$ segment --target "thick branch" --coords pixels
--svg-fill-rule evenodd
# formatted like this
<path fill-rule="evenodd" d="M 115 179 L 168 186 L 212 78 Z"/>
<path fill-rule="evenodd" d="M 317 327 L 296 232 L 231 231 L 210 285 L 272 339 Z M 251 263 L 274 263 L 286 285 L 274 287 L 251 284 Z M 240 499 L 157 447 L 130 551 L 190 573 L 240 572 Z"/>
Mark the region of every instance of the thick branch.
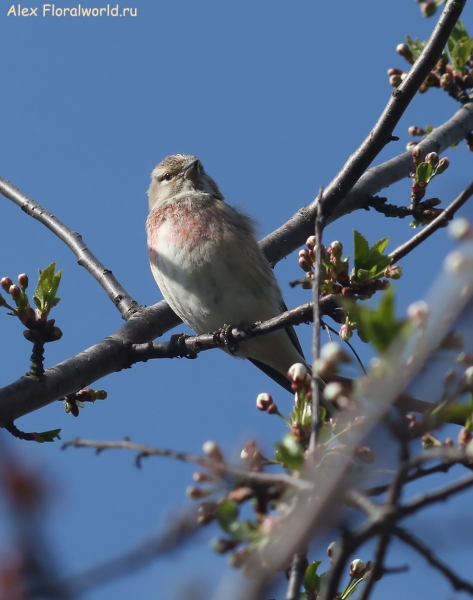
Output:
<path fill-rule="evenodd" d="M 351 191 L 338 206 L 327 222 L 330 223 L 356 210 L 364 208 L 366 199 L 376 195 L 386 188 L 403 179 L 408 178 L 414 167 L 411 152 L 405 152 L 379 165 L 373 167 L 363 174 Z M 283 225 L 267 236 L 260 243 L 262 248 L 271 264 L 275 264 L 302 245 L 313 232 L 315 213 L 315 202 L 302 208 Z M 437 128 L 418 145 L 427 153 L 435 151 L 440 154 L 452 145 L 464 139 L 469 132 L 473 130 L 473 101 L 461 107 L 446 123 Z"/>
<path fill-rule="evenodd" d="M 199 338 L 191 337 L 184 341 L 189 345 L 189 351 L 185 348 L 180 353 L 170 352 L 169 342 L 132 349 L 133 344 L 144 344 L 159 336 L 169 328 L 169 323 L 177 324 L 177 318 L 166 303 L 162 302 L 152 307 L 142 309 L 112 335 L 74 356 L 45 371 L 41 378 L 25 376 L 0 390 L 0 426 L 4 426 L 25 415 L 77 391 L 110 374 L 129 367 L 135 362 L 152 358 L 170 356 L 184 356 L 196 351 L 199 345 L 196 341 L 201 338 L 209 347 L 217 347 L 222 344 L 215 341 L 212 334 L 203 335 Z M 299 308 L 293 309 L 283 315 L 264 323 L 258 324 L 252 328 L 246 328 L 234 333 L 237 340 L 265 334 L 291 324 L 310 321 L 313 313 L 312 304 L 308 303 Z M 336 306 L 332 297 L 328 296 L 321 301 L 323 311 L 330 311 Z"/>

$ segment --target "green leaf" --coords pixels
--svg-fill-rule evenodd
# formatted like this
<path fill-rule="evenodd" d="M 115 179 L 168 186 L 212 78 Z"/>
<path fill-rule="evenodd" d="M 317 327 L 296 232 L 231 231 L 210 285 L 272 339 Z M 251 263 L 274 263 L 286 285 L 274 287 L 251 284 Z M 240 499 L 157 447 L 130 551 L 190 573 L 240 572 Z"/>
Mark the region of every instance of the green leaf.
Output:
<path fill-rule="evenodd" d="M 383 275 L 385 268 L 391 264 L 392 260 L 388 255 L 383 254 L 389 242 L 389 238 L 384 238 L 379 240 L 370 248 L 367 239 L 359 232 L 354 229 L 354 243 L 355 253 L 354 268 L 352 272 L 351 277 L 355 283 L 364 283 L 370 280 L 379 278 Z"/>
<path fill-rule="evenodd" d="M 473 45 L 473 39 L 465 39 L 465 40 L 457 42 L 450 52 L 450 55 L 454 69 L 462 73 L 469 59 Z"/>
<path fill-rule="evenodd" d="M 405 38 L 409 46 L 413 56 L 415 62 L 415 60 L 417 60 L 426 44 L 426 42 L 421 42 L 417 37 L 414 41 L 414 39 L 407 35 L 406 34 Z"/>
<path fill-rule="evenodd" d="M 43 270 L 39 272 L 39 277 L 33 298 L 34 302 L 41 313 L 48 315 L 51 309 L 58 304 L 60 298 L 56 296 L 62 274 L 62 270 L 55 272 L 56 263 L 52 263 Z"/>
<path fill-rule="evenodd" d="M 317 593 L 320 589 L 320 577 L 321 576 L 317 575 L 317 570 L 322 561 L 314 561 L 307 567 L 304 578 L 304 586 L 306 591 L 312 594 Z"/>
<path fill-rule="evenodd" d="M 417 165 L 415 179 L 416 182 L 419 183 L 423 182 L 428 183 L 432 176 L 433 170 L 433 166 L 429 163 L 425 162 L 421 162 L 421 163 Z"/>
<path fill-rule="evenodd" d="M 225 532 L 231 533 L 231 528 L 234 522 L 238 519 L 239 513 L 239 509 L 237 503 L 228 499 L 224 498 L 218 505 L 217 510 L 216 517 L 220 525 Z"/>
<path fill-rule="evenodd" d="M 391 287 L 381 298 L 380 302 L 377 309 L 373 310 L 351 300 L 344 299 L 341 301 L 343 306 L 348 313 L 351 322 L 355 322 L 357 327 L 358 335 L 363 342 L 372 344 L 380 354 L 384 353 L 394 339 L 403 332 L 407 332 L 409 325 L 405 320 L 396 319 L 395 310 L 394 291 Z"/>
<path fill-rule="evenodd" d="M 276 456 L 277 460 L 284 464 L 287 469 L 299 470 L 302 466 L 304 462 L 304 451 L 302 447 L 294 438 L 291 434 L 286 434 L 281 443 L 276 444 Z"/>
<path fill-rule="evenodd" d="M 56 439 L 60 440 L 61 439 L 60 435 L 61 429 L 54 429 L 56 430 L 51 430 L 34 434 L 35 438 L 34 441 L 41 443 L 48 442 L 52 442 Z"/>

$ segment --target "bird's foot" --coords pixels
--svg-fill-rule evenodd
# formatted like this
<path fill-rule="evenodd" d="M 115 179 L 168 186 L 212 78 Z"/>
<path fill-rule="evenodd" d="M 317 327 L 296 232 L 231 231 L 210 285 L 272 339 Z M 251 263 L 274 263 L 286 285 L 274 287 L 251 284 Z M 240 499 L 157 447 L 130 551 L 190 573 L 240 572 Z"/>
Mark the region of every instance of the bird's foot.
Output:
<path fill-rule="evenodd" d="M 228 352 L 229 352 L 233 355 L 235 355 L 239 348 L 238 341 L 234 337 L 232 331 L 234 325 L 225 325 L 214 333 L 214 341 L 218 344 L 223 344 Z"/>

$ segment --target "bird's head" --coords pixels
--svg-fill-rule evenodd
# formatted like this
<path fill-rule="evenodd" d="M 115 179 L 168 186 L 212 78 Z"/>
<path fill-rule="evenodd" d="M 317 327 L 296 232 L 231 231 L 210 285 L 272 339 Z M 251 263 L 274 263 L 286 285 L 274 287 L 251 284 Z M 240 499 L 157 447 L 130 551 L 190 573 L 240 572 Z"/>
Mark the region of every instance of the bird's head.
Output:
<path fill-rule="evenodd" d="M 181 193 L 198 191 L 211 194 L 222 201 L 224 199 L 215 181 L 206 173 L 200 160 L 191 155 L 179 154 L 175 154 L 165 158 L 156 166 L 151 175 L 151 183 L 148 190 L 149 206 L 150 212 L 157 205 Z"/>

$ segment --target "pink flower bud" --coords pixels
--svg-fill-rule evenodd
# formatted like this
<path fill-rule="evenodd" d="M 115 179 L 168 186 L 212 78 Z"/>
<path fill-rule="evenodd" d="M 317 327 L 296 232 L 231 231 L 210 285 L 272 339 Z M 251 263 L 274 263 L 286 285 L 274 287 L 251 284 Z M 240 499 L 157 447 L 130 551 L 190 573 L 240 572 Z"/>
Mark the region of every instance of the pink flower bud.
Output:
<path fill-rule="evenodd" d="M 8 277 L 3 277 L 0 282 L 1 287 L 3 288 L 5 292 L 9 293 L 9 290 L 12 285 L 12 280 Z"/>
<path fill-rule="evenodd" d="M 384 274 L 384 276 L 388 278 L 396 280 L 401 278 L 402 274 L 402 267 L 398 265 L 390 265 L 385 269 Z"/>
<path fill-rule="evenodd" d="M 299 381 L 303 381 L 306 379 L 308 372 L 306 366 L 301 363 L 297 363 L 292 365 L 288 371 L 288 378 L 295 382 Z"/>
<path fill-rule="evenodd" d="M 25 273 L 18 275 L 18 283 L 23 292 L 24 291 L 27 289 L 28 285 L 28 277 Z"/>
<path fill-rule="evenodd" d="M 338 241 L 335 241 L 331 243 L 329 247 L 329 251 L 334 257 L 339 258 L 342 256 L 343 251 L 343 247 L 342 243 Z"/>
<path fill-rule="evenodd" d="M 427 323 L 430 312 L 429 306 L 425 301 L 421 300 L 411 304 L 407 309 L 407 315 L 409 319 L 415 327 L 424 327 Z"/>
<path fill-rule="evenodd" d="M 439 160 L 439 157 L 437 153 L 435 152 L 429 152 L 425 157 L 425 162 L 430 164 L 434 167 L 438 164 Z"/>
<path fill-rule="evenodd" d="M 350 564 L 350 577 L 354 577 L 358 578 L 359 577 L 365 572 L 366 568 L 366 563 L 360 559 L 354 559 Z"/>
<path fill-rule="evenodd" d="M 424 155 L 424 151 L 423 148 L 416 146 L 412 151 L 412 155 L 413 161 L 416 166 L 421 163 Z"/>
<path fill-rule="evenodd" d="M 449 167 L 450 163 L 449 159 L 446 157 L 442 157 L 439 161 L 436 168 L 436 174 L 440 174 L 442 173 Z"/>
<path fill-rule="evenodd" d="M 12 297 L 13 300 L 18 301 L 21 296 L 21 292 L 20 288 L 16 285 L 11 285 L 8 291 L 8 292 Z"/>
<path fill-rule="evenodd" d="M 260 393 L 257 397 L 256 401 L 256 405 L 258 409 L 258 410 L 266 412 L 271 405 L 273 404 L 273 400 L 271 394 L 267 393 Z"/>
<path fill-rule="evenodd" d="M 345 323 L 343 324 L 342 324 L 339 330 L 339 336 L 342 341 L 349 341 L 353 335 L 353 329 L 350 323 Z"/>

